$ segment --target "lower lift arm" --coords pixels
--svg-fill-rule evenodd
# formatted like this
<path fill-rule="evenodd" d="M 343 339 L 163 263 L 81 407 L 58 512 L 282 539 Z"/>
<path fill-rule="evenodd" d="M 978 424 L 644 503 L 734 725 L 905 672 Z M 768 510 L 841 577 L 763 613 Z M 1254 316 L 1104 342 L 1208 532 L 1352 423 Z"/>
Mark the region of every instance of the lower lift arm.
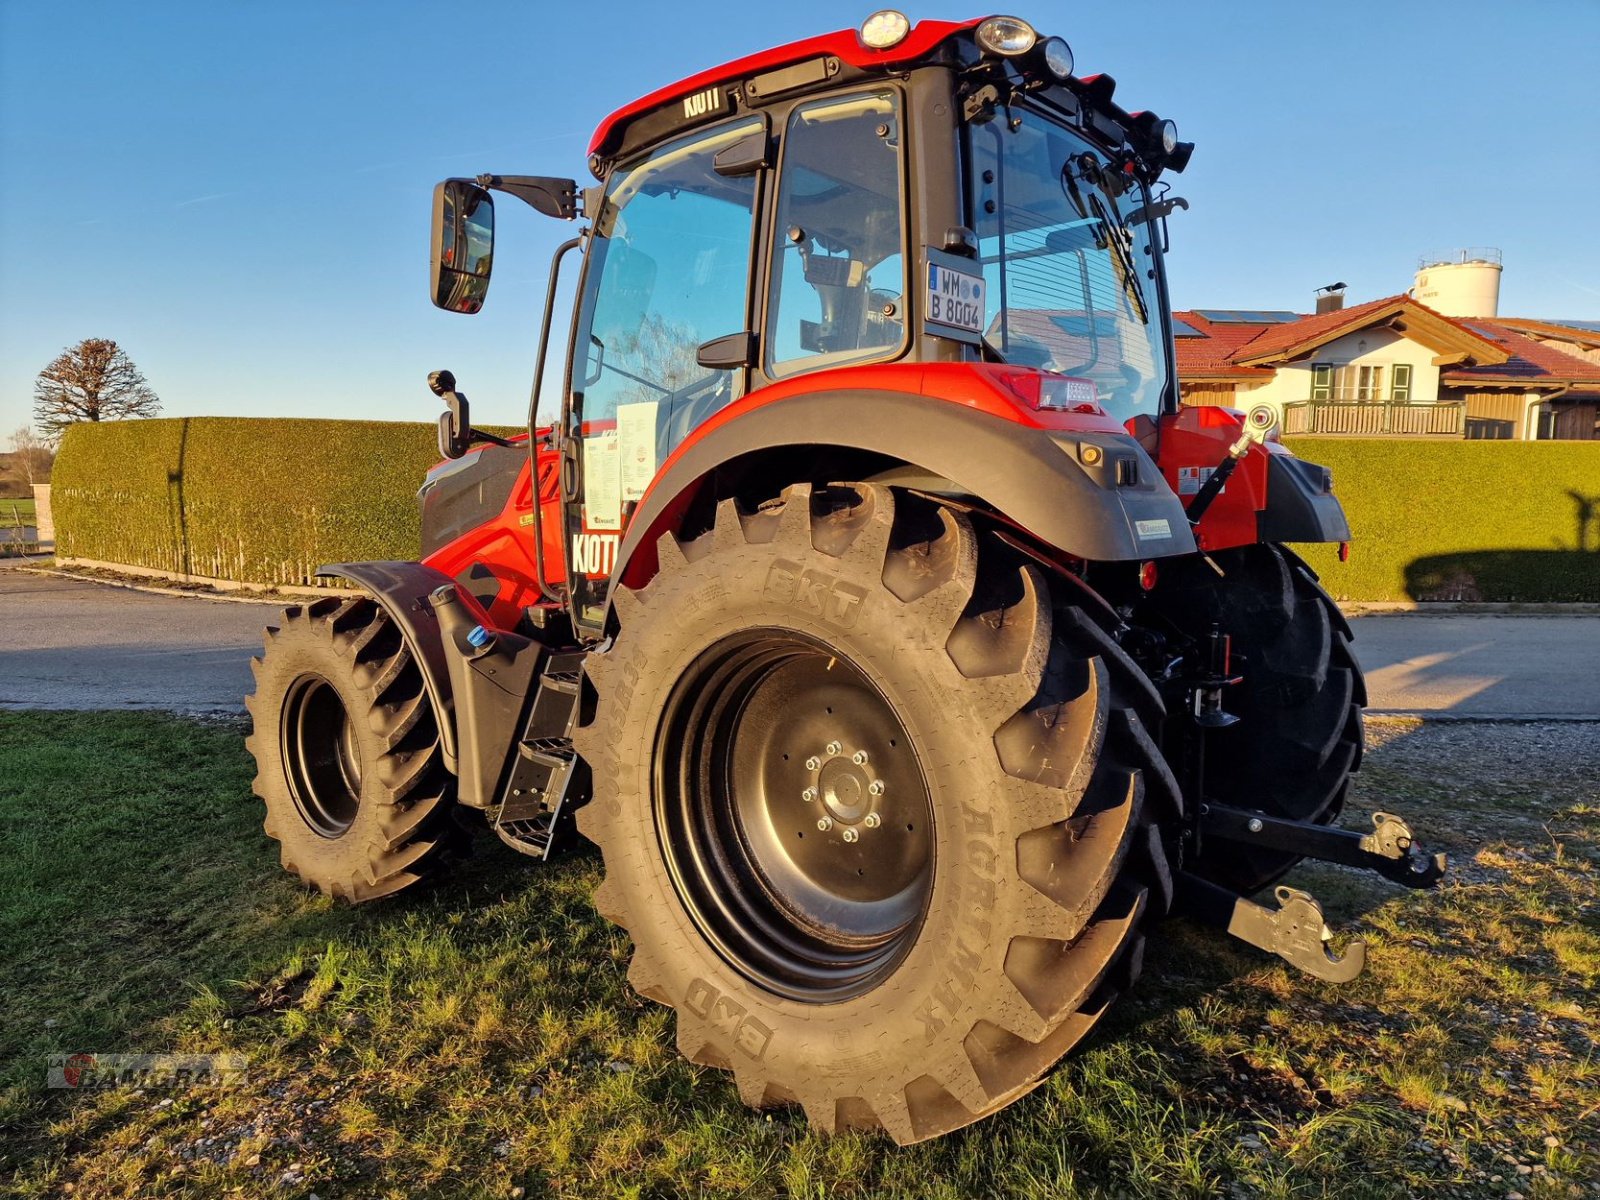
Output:
<path fill-rule="evenodd" d="M 1418 849 L 1409 826 L 1400 818 L 1381 812 L 1373 815 L 1374 831 L 1368 835 L 1208 803 L 1199 810 L 1201 836 L 1275 849 L 1345 865 L 1371 869 L 1407 887 L 1434 887 L 1447 869 L 1445 854 L 1428 855 Z M 1276 888 L 1278 910 L 1259 905 L 1186 871 L 1180 878 L 1190 914 L 1276 956 L 1313 976 L 1333 982 L 1347 982 L 1357 977 L 1365 965 L 1365 944 L 1352 940 L 1341 957 L 1329 952 L 1330 935 L 1319 903 L 1306 892 L 1282 886 Z"/>

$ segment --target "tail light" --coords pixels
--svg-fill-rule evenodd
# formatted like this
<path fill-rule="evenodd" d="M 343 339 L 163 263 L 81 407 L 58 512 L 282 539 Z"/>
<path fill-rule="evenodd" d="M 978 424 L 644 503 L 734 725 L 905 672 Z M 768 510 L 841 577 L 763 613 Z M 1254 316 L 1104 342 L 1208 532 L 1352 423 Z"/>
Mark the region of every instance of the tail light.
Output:
<path fill-rule="evenodd" d="M 1092 380 L 1038 371 L 1009 371 L 998 374 L 999 382 L 1025 403 L 1036 410 L 1068 412 L 1093 415 L 1104 415 L 1104 411 L 1099 404 L 1097 386 Z"/>

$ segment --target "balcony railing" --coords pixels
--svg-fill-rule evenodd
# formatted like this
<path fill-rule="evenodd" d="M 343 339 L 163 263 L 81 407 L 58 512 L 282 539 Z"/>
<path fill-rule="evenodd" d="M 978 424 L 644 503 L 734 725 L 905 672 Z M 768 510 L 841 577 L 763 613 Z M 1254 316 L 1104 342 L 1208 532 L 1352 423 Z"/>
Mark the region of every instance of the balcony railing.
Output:
<path fill-rule="evenodd" d="M 1288 435 L 1425 436 L 1464 437 L 1466 425 L 1466 404 L 1462 401 L 1443 402 L 1431 404 L 1384 401 L 1317 401 L 1288 402 L 1284 406 L 1283 434 Z"/>

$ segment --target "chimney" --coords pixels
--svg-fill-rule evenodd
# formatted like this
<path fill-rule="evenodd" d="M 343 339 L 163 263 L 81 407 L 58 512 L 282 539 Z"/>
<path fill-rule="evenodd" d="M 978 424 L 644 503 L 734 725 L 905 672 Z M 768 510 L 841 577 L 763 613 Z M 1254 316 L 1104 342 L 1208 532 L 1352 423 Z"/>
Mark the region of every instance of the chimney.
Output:
<path fill-rule="evenodd" d="M 1315 310 L 1318 315 L 1326 313 L 1341 311 L 1344 305 L 1344 293 L 1347 286 L 1343 281 L 1316 289 L 1316 306 Z"/>

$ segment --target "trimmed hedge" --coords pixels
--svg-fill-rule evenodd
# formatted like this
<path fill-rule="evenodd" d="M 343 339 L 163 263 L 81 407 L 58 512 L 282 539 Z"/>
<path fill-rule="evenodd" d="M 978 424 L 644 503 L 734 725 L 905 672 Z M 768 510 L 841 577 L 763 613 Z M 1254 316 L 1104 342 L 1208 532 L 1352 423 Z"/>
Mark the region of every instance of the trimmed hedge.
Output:
<path fill-rule="evenodd" d="M 53 495 L 58 554 L 260 584 L 306 585 L 323 562 L 416 558 L 421 537 L 416 493 L 428 468 L 438 460 L 434 426 L 422 424 L 302 419 L 184 418 L 77 424 L 67 430 L 55 467 Z"/>
<path fill-rule="evenodd" d="M 437 456 L 432 425 L 336 420 L 191 418 L 81 424 L 69 428 L 56 465 L 54 496 L 59 554 L 262 584 L 305 585 L 322 562 L 415 557 L 421 539 L 415 493 Z M 1336 598 L 1360 600 L 1600 601 L 1600 442 L 1509 442 L 1296 438 L 1286 442 L 1299 456 L 1329 466 L 1355 532 L 1351 560 L 1341 565 L 1332 546 L 1301 548 Z"/>
<path fill-rule="evenodd" d="M 1340 564 L 1334 546 L 1299 547 L 1335 598 L 1372 601 L 1443 600 L 1532 602 L 1557 601 L 1600 602 L 1600 442 L 1531 442 L 1302 437 L 1285 439 L 1285 445 L 1300 457 L 1332 468 L 1335 492 L 1349 515 L 1353 536 L 1350 561 Z"/>

